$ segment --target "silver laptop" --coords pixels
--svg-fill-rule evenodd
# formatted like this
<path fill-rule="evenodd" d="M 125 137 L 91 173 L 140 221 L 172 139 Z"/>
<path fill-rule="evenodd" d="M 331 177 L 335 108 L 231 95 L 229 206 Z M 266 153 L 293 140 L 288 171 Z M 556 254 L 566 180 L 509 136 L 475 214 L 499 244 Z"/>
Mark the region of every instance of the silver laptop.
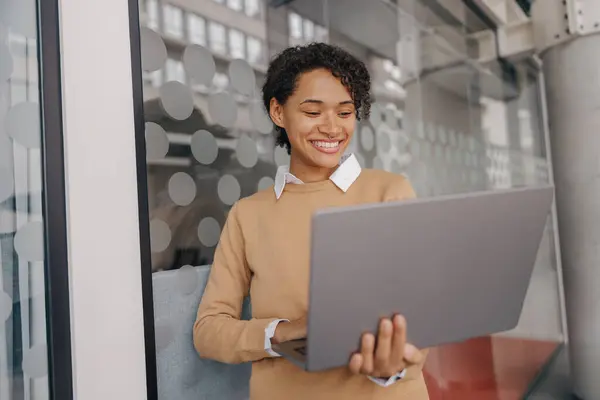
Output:
<path fill-rule="evenodd" d="M 346 365 L 351 354 L 359 348 L 360 337 L 363 332 L 376 332 L 380 318 L 400 313 L 408 319 L 408 340 L 421 349 L 508 330 L 517 326 L 539 246 L 553 199 L 553 186 L 485 192 L 324 210 L 315 214 L 312 223 L 311 269 L 307 339 L 275 345 L 275 351 L 308 371 L 318 371 Z"/>

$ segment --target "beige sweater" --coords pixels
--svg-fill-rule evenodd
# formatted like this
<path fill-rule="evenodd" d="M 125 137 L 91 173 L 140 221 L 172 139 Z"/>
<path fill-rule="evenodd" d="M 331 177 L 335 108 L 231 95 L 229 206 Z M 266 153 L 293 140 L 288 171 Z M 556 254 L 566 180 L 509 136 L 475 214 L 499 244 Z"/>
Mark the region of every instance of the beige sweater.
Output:
<path fill-rule="evenodd" d="M 367 400 L 418 400 L 429 399 L 421 371 L 422 365 L 410 367 L 405 378 L 389 387 L 382 387 L 363 376 L 352 375 L 346 368 L 317 373 L 307 373 L 284 359 L 270 357 L 265 350 L 265 328 L 275 319 L 298 319 L 307 314 L 309 275 L 309 240 L 311 215 L 319 208 L 400 200 L 414 197 L 414 190 L 404 177 L 377 170 L 363 170 L 359 177 L 345 193 L 330 181 L 286 186 L 281 197 L 277 200 L 272 187 L 240 201 L 231 209 L 216 253 L 210 277 L 198 311 L 197 320 L 194 326 L 194 344 L 200 356 L 228 363 L 253 362 L 250 392 L 250 400 L 344 400 L 348 399 Z M 252 300 L 252 320 L 244 321 L 239 320 L 243 300 L 249 293 Z"/>

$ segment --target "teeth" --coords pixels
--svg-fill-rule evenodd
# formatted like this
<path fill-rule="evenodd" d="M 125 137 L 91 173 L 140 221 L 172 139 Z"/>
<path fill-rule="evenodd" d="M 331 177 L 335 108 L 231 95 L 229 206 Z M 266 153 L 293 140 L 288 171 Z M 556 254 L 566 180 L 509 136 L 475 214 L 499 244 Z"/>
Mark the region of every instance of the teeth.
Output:
<path fill-rule="evenodd" d="M 313 141 L 313 144 L 318 147 L 327 148 L 335 148 L 339 147 L 339 142 L 331 142 L 317 141 Z"/>

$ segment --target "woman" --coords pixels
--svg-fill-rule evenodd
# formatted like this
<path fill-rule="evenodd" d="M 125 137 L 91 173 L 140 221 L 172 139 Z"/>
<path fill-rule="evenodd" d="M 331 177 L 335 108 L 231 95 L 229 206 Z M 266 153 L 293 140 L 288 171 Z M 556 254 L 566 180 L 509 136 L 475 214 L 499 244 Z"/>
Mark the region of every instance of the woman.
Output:
<path fill-rule="evenodd" d="M 319 373 L 306 373 L 271 351 L 271 344 L 305 337 L 309 274 L 309 233 L 311 216 L 318 208 L 398 200 L 415 197 L 413 190 L 407 179 L 383 171 L 362 170 L 354 156 L 342 157 L 354 133 L 358 119 L 368 118 L 370 107 L 370 76 L 364 64 L 343 50 L 327 44 L 318 43 L 286 49 L 271 62 L 263 89 L 263 101 L 276 128 L 278 145 L 285 146 L 290 154 L 290 166 L 278 169 L 274 187 L 239 201 L 231 210 L 224 228 L 194 327 L 194 344 L 200 356 L 228 363 L 253 362 L 250 400 L 412 399 L 419 400 L 428 398 L 421 371 L 426 353 L 405 342 L 406 324 L 401 316 L 382 320 L 377 336 L 367 332 L 361 339 L 361 348 L 349 358 L 348 367 Z M 240 322 L 242 301 L 249 294 L 252 300 L 253 319 Z"/>

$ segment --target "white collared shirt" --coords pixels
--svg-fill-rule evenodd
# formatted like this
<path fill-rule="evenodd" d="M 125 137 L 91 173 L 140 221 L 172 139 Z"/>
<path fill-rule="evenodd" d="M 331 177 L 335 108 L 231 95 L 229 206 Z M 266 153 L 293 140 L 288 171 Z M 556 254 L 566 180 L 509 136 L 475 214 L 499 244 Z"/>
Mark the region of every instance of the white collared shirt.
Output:
<path fill-rule="evenodd" d="M 358 178 L 362 170 L 357 158 L 353 153 L 342 157 L 339 166 L 329 179 L 341 190 L 345 193 Z M 282 166 L 278 168 L 275 180 L 274 189 L 277 200 L 282 196 L 284 189 L 287 184 L 303 184 L 304 182 L 289 172 L 289 166 Z M 271 345 L 271 340 L 274 336 L 277 325 L 281 322 L 289 322 L 288 320 L 282 319 L 278 319 L 269 324 L 265 331 L 265 349 L 267 353 L 274 357 L 279 357 L 279 354 L 272 350 Z M 405 376 L 406 370 L 404 370 L 386 380 L 385 379 L 369 377 L 369 379 L 381 386 L 388 387 Z"/>
<path fill-rule="evenodd" d="M 329 178 L 338 188 L 344 192 L 346 192 L 359 176 L 362 169 L 355 155 L 353 153 L 342 157 L 339 167 L 336 170 Z M 304 184 L 301 180 L 290 173 L 289 166 L 282 166 L 278 168 L 275 180 L 274 189 L 277 200 L 280 198 L 285 188 L 286 184 Z"/>

